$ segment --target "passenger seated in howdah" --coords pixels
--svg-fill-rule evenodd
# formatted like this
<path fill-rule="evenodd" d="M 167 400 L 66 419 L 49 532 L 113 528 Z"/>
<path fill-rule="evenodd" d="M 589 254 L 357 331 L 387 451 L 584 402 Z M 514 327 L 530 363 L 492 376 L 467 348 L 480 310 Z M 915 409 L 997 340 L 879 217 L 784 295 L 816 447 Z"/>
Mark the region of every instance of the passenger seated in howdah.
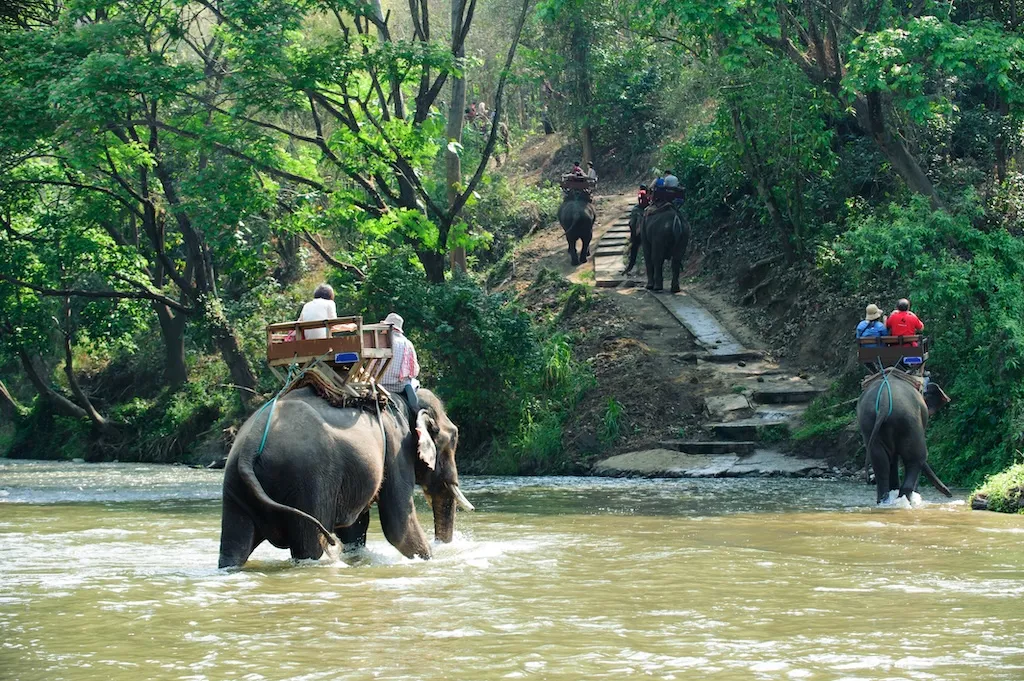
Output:
<path fill-rule="evenodd" d="M 641 184 L 638 191 L 637 198 L 637 203 L 640 208 L 645 208 L 651 203 L 651 195 L 647 185 Z"/>
<path fill-rule="evenodd" d="M 335 296 L 333 288 L 325 283 L 320 285 L 315 289 L 313 299 L 304 305 L 297 321 L 316 321 L 334 319 L 338 317 L 334 300 Z M 303 338 L 307 340 L 312 339 L 327 339 L 327 328 L 322 328 L 306 329 L 303 333 Z"/>
<path fill-rule="evenodd" d="M 876 337 L 876 338 L 887 335 L 887 328 L 884 321 L 881 309 L 874 303 L 867 305 L 864 319 L 860 321 L 856 329 L 856 339 Z M 872 346 L 877 346 L 881 343 L 876 341 Z"/>
<path fill-rule="evenodd" d="M 904 298 L 898 301 L 897 305 L 897 309 L 890 314 L 886 322 L 886 326 L 891 336 L 907 336 L 919 334 L 924 328 L 923 322 L 910 309 L 910 303 L 908 299 Z M 917 346 L 916 340 L 910 345 Z"/>

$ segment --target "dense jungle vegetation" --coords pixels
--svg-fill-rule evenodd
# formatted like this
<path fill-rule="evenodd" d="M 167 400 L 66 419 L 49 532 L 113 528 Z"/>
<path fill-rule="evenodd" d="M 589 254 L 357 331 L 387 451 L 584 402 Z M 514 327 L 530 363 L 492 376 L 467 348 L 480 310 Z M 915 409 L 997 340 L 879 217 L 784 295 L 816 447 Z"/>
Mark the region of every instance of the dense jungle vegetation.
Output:
<path fill-rule="evenodd" d="M 776 269 L 775 287 L 806 285 L 845 301 L 850 329 L 864 303 L 907 294 L 935 341 L 930 365 L 955 403 L 932 427 L 932 460 L 948 483 L 973 484 L 1015 462 L 1024 429 L 1024 184 L 1021 127 L 1024 46 L 1017 0 L 954 3 L 925 0 L 622 0 L 409 0 L 16 0 L 0 9 L 0 448 L 20 456 L 189 460 L 279 385 L 262 364 L 264 323 L 292 317 L 322 277 L 339 291 L 338 309 L 379 318 L 394 308 L 402 312 L 430 377 L 463 429 L 462 456 L 472 471 L 558 470 L 561 418 L 588 384 L 587 370 L 571 356 L 572 337 L 555 332 L 554 320 L 530 318 L 513 298 L 487 289 L 487 277 L 534 222 L 548 223 L 557 207 L 557 188 L 532 186 L 496 168 L 495 155 L 507 155 L 500 128 L 466 120 L 468 103 L 485 101 L 516 141 L 552 128 L 565 132 L 606 177 L 646 178 L 654 168 L 673 168 L 687 189 L 689 217 L 700 245 L 733 234 L 752 234 Z M 800 317 L 799 298 L 780 316 Z"/>

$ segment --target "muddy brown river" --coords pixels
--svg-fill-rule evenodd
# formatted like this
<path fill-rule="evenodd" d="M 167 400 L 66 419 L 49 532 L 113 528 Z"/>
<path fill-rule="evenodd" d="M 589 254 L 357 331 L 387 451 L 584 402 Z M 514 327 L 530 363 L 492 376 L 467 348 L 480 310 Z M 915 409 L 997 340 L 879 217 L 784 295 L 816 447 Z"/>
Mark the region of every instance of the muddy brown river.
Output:
<path fill-rule="evenodd" d="M 374 519 L 367 550 L 345 560 L 292 563 L 287 553 L 264 544 L 241 572 L 217 571 L 221 472 L 144 465 L 0 462 L 0 680 L 338 680 L 651 679 L 1024 680 L 1024 517 L 971 512 L 960 499 L 950 502 L 925 488 L 923 506 L 911 509 L 873 508 L 873 488 L 857 483 L 798 480 L 618 480 L 571 478 L 469 478 L 462 486 L 478 511 L 459 515 L 456 542 L 436 548 L 433 561 L 406 560 L 386 544 Z M 429 510 L 421 505 L 420 520 L 430 528 Z"/>

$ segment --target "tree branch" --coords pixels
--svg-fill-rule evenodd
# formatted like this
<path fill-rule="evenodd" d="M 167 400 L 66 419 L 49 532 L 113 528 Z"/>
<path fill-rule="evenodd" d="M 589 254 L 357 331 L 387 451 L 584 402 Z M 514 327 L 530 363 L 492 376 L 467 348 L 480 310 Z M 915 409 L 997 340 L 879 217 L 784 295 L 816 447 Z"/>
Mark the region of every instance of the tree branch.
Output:
<path fill-rule="evenodd" d="M 0 281 L 4 281 L 20 287 L 28 289 L 47 297 L 78 297 L 94 299 L 124 299 L 145 300 L 158 302 L 184 313 L 193 313 L 192 309 L 162 294 L 148 290 L 135 292 L 109 291 L 95 291 L 71 289 L 54 289 L 33 284 L 0 273 Z M 143 285 L 135 282 L 139 286 Z"/>
<path fill-rule="evenodd" d="M 366 276 L 364 272 L 356 266 L 339 261 L 329 254 L 326 250 L 315 238 L 308 230 L 303 230 L 303 238 L 322 258 L 326 262 L 333 267 L 352 273 L 359 281 L 365 280 Z"/>

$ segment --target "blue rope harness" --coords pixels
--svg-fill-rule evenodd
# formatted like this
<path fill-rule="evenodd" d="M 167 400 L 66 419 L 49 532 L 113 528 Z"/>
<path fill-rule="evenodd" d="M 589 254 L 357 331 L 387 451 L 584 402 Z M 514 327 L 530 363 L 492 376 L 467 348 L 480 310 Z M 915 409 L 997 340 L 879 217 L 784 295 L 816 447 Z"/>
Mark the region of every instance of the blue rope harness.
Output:
<path fill-rule="evenodd" d="M 270 409 L 256 457 L 260 456 L 264 450 L 268 435 L 271 421 L 275 410 L 277 401 L 281 396 L 293 383 L 293 378 L 297 380 L 306 372 L 305 368 L 295 376 L 296 364 L 289 365 L 288 376 L 282 389 L 267 403 L 261 406 L 254 416 L 258 416 L 261 412 L 269 407 Z"/>
<path fill-rule="evenodd" d="M 880 371 L 882 375 L 882 386 L 879 387 L 876 397 L 875 411 L 876 415 L 880 412 L 880 400 L 883 386 L 887 390 L 889 406 L 887 416 L 892 415 L 893 403 L 891 385 L 888 374 L 885 368 L 879 364 Z M 895 366 L 898 366 L 903 360 L 902 356 L 900 360 Z"/>
<path fill-rule="evenodd" d="M 261 441 L 256 454 L 257 459 L 264 451 L 271 423 L 278 399 L 317 362 L 309 363 L 305 368 L 296 373 L 297 365 L 293 363 L 289 366 L 288 375 L 283 387 L 270 401 L 261 406 L 253 416 L 254 419 L 263 411 L 269 407 L 269 414 L 265 424 Z M 386 453 L 387 445 L 387 437 L 380 411 L 379 402 L 375 397 L 374 401 L 377 406 L 377 415 Z M 389 398 L 387 409 L 393 409 Z M 376 385 L 374 385 L 374 394 L 376 394 Z"/>

